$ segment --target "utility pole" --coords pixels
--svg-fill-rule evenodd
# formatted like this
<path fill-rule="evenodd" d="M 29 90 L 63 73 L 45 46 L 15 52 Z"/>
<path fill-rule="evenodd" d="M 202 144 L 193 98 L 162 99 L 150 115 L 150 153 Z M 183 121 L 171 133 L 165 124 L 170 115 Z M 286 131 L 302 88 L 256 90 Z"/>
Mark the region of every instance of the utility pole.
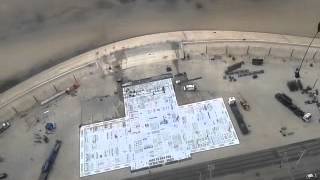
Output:
<path fill-rule="evenodd" d="M 309 44 L 305 53 L 302 59 L 299 67 L 297 69 L 296 67 L 295 74 L 295 78 L 300 78 L 300 71 L 302 67 L 304 61 L 309 49 L 313 42 L 316 37 L 320 31 L 320 23 L 319 21 L 317 31 Z"/>

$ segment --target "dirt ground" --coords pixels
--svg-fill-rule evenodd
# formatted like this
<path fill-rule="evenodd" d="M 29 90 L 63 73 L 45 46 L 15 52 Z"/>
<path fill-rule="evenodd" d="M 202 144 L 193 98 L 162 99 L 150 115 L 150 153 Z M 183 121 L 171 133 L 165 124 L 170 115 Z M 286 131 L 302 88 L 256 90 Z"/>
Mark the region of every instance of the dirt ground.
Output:
<path fill-rule="evenodd" d="M 312 35 L 315 31 L 315 27 L 320 18 L 320 1 L 316 0 L 303 1 L 299 0 L 234 0 L 230 1 L 222 0 L 90 0 L 57 0 L 53 1 L 33 0 L 2 0 L 0 6 L 0 92 L 23 80 L 68 58 L 98 46 L 104 44 L 140 35 L 161 32 L 183 30 L 199 30 L 203 29 L 253 31 L 308 36 Z"/>

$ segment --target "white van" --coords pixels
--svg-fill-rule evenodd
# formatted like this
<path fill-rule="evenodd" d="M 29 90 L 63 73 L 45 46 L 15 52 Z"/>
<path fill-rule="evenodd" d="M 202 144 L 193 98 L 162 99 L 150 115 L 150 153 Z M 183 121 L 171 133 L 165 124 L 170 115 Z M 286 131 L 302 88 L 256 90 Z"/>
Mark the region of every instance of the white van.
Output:
<path fill-rule="evenodd" d="M 192 84 L 188 84 L 188 85 L 183 86 L 183 90 L 186 91 L 196 91 L 197 88 L 196 85 Z"/>

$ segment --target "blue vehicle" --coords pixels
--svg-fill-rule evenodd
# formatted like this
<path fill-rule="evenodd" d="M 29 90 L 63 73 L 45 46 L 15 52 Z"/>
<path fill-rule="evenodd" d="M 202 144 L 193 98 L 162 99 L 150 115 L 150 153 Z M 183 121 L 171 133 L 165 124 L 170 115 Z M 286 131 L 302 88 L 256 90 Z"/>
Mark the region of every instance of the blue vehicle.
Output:
<path fill-rule="evenodd" d="M 57 140 L 54 147 L 51 152 L 50 155 L 43 165 L 41 170 L 41 174 L 40 175 L 39 180 L 47 180 L 49 173 L 52 168 L 54 163 L 57 156 L 62 143 L 62 141 L 58 140 Z"/>

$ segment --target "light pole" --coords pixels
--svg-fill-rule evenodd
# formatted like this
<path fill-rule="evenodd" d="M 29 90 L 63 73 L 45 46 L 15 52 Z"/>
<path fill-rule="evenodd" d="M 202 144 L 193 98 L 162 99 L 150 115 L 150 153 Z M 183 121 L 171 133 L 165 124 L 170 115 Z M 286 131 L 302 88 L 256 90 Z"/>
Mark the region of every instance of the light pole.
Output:
<path fill-rule="evenodd" d="M 309 49 L 313 42 L 316 37 L 320 31 L 320 23 L 319 21 L 317 31 L 311 41 L 310 44 L 309 44 L 307 49 L 304 55 L 299 67 L 297 69 L 296 67 L 295 74 L 295 78 L 300 78 L 300 71 L 302 67 L 304 61 Z"/>

